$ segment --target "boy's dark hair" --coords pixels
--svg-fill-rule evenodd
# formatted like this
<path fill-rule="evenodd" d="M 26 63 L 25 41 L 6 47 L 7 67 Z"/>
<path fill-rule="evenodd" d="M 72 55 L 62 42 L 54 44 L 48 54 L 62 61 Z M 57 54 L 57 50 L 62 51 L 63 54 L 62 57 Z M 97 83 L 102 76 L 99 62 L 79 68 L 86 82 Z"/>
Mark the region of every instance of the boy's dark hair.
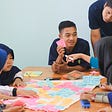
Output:
<path fill-rule="evenodd" d="M 68 27 L 72 27 L 76 28 L 75 22 L 74 24 L 72 21 L 62 21 L 59 25 L 58 30 L 59 28 L 59 32 L 61 32 L 63 29 Z"/>
<path fill-rule="evenodd" d="M 106 6 L 110 6 L 108 7 L 112 8 L 112 0 L 107 0 L 106 2 Z"/>

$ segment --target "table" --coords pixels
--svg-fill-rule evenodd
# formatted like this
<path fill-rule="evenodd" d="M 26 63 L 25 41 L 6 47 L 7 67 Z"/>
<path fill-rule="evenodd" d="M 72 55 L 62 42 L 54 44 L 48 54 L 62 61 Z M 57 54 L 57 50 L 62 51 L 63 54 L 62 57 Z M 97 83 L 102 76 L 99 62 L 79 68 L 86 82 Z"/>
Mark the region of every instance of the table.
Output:
<path fill-rule="evenodd" d="M 99 109 L 104 107 L 109 106 L 109 104 L 99 103 L 91 102 L 91 108 L 87 109 L 85 109 L 81 108 L 80 101 L 79 101 L 75 103 L 68 108 L 63 111 L 60 112 L 93 112 L 94 109 L 94 112 L 95 112 Z M 41 71 L 44 73 L 42 75 L 37 78 L 41 80 L 46 78 L 47 77 L 51 77 L 56 78 L 58 77 L 62 78 L 62 75 L 60 74 L 55 74 L 52 72 L 51 67 L 27 67 L 23 69 L 23 72 L 28 71 Z M 92 91 L 97 92 L 102 92 L 103 90 L 97 87 L 98 88 L 96 88 Z M 26 109 L 25 112 L 37 112 L 37 111 L 32 111 L 28 109 Z M 32 79 L 32 77 L 28 77 L 24 79 L 27 80 L 25 81 Z M 42 112 L 43 111 L 39 111 L 38 112 Z"/>

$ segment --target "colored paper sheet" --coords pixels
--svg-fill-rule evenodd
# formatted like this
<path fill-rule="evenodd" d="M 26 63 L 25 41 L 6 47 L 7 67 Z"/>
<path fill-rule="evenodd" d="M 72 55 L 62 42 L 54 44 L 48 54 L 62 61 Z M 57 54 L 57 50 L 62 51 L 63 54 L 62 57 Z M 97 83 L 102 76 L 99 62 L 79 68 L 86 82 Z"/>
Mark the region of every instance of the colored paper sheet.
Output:
<path fill-rule="evenodd" d="M 100 79 L 103 77 L 97 76 L 93 76 L 89 75 L 91 76 L 83 76 L 83 83 L 87 85 L 99 85 L 100 83 Z"/>
<path fill-rule="evenodd" d="M 85 84 L 83 80 L 65 80 L 54 81 L 48 80 L 32 80 L 29 82 L 27 82 L 27 86 L 23 89 L 30 90 L 32 90 L 36 91 L 39 96 L 39 98 L 29 98 L 19 97 L 19 100 L 23 101 L 26 105 L 26 109 L 27 108 L 34 110 L 43 110 L 47 112 L 49 111 L 52 112 L 58 112 L 67 108 L 71 105 L 79 100 L 80 96 L 80 94 L 84 91 L 89 91 L 93 89 L 96 85 L 95 84 L 97 83 L 90 85 Z M 4 102 L 7 103 L 11 103 L 15 101 L 13 100 L 8 100 Z"/>
<path fill-rule="evenodd" d="M 24 76 L 32 77 L 36 77 L 42 75 L 42 71 L 28 71 L 24 73 Z"/>
<path fill-rule="evenodd" d="M 60 40 L 56 42 L 58 46 L 66 47 L 66 45 L 64 39 L 60 39 Z"/>

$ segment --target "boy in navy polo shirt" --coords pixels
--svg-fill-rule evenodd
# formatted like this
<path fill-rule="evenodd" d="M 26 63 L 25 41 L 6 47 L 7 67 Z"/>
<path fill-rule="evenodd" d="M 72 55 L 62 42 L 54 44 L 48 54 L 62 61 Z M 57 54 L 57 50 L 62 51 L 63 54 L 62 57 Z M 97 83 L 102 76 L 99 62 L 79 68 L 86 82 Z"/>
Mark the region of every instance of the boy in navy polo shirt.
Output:
<path fill-rule="evenodd" d="M 74 63 L 70 62 L 71 63 L 67 63 L 66 60 L 67 55 L 78 53 L 83 53 L 87 55 L 90 55 L 90 49 L 89 44 L 86 40 L 79 38 L 78 39 L 77 33 L 77 29 L 75 23 L 74 23 L 71 21 L 62 21 L 59 25 L 59 38 L 56 38 L 53 42 L 50 48 L 49 55 L 49 59 L 48 64 L 53 66 L 52 67 L 53 72 L 57 73 L 61 73 L 70 72 L 74 70 L 77 70 L 82 71 L 86 70 L 91 67 L 90 66 L 89 63 L 85 61 L 82 59 L 75 60 Z M 62 44 L 57 44 L 60 42 Z"/>

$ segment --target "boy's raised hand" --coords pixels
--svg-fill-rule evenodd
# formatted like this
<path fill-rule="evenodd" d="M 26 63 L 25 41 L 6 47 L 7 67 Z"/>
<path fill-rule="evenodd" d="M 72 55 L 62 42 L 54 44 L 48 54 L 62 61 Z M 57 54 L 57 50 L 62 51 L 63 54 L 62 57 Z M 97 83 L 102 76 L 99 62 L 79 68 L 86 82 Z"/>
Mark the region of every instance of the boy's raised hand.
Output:
<path fill-rule="evenodd" d="M 63 59 L 65 51 L 64 47 L 58 46 L 57 49 L 58 55 L 62 57 Z"/>

